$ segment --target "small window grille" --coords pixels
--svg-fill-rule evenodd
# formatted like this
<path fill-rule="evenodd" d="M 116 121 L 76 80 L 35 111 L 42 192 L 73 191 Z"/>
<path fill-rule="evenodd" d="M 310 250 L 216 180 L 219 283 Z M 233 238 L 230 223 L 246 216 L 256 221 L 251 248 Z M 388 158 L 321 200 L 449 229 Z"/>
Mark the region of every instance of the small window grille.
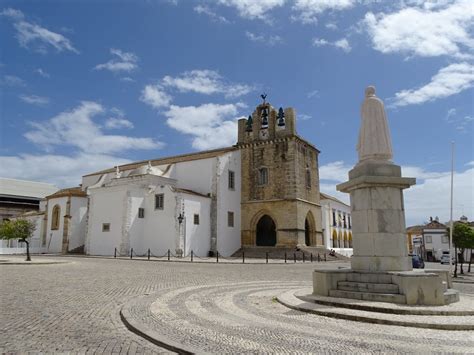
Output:
<path fill-rule="evenodd" d="M 145 209 L 143 208 L 139 208 L 138 211 L 138 218 L 144 218 L 145 213 Z"/>
<path fill-rule="evenodd" d="M 110 223 L 103 223 L 102 226 L 102 232 L 109 232 L 110 230 Z"/>
<path fill-rule="evenodd" d="M 156 195 L 155 196 L 155 209 L 164 209 L 164 194 L 158 194 Z"/>
<path fill-rule="evenodd" d="M 234 227 L 234 212 L 230 212 L 229 210 L 228 215 L 228 227 Z"/>
<path fill-rule="evenodd" d="M 194 223 L 195 225 L 199 225 L 200 223 L 198 222 L 200 222 L 199 218 L 199 214 L 194 214 Z"/>
<path fill-rule="evenodd" d="M 264 185 L 268 184 L 268 169 L 266 168 L 261 168 L 260 170 L 259 168 L 258 183 L 260 185 Z"/>
<path fill-rule="evenodd" d="M 230 170 L 228 172 L 228 188 L 232 190 L 236 189 L 235 188 L 235 172 Z"/>

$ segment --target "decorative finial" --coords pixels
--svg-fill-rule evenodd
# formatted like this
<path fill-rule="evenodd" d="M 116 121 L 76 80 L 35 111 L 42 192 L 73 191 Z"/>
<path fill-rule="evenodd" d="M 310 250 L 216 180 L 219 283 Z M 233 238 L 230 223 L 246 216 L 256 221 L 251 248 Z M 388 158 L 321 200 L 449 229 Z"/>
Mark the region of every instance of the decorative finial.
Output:
<path fill-rule="evenodd" d="M 117 164 L 116 169 L 115 176 L 117 179 L 121 177 L 121 173 L 118 165 Z"/>
<path fill-rule="evenodd" d="M 365 90 L 365 96 L 368 97 L 374 97 L 375 95 L 375 87 L 373 86 L 368 86 Z"/>
<path fill-rule="evenodd" d="M 148 161 L 147 170 L 146 169 L 147 174 L 150 174 L 152 172 L 152 168 L 151 161 Z"/>
<path fill-rule="evenodd" d="M 246 123 L 246 130 L 247 132 L 251 132 L 252 130 L 253 120 L 251 114 L 250 116 L 249 114 L 248 119 Z"/>
<path fill-rule="evenodd" d="M 260 95 L 263 100 L 263 104 L 266 104 L 266 99 L 267 95 L 268 94 L 264 93 Z"/>

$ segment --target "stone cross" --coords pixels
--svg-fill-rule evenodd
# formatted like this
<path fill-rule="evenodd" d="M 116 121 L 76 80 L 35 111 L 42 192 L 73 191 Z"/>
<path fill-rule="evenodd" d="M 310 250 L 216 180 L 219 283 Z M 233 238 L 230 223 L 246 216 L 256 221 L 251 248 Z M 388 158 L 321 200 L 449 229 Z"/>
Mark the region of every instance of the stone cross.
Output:
<path fill-rule="evenodd" d="M 365 97 L 361 109 L 361 125 L 357 147 L 359 158 L 359 163 L 369 160 L 381 160 L 390 161 L 393 157 L 390 134 L 386 115 L 383 102 L 375 96 L 375 87 L 370 86 L 365 89 Z"/>

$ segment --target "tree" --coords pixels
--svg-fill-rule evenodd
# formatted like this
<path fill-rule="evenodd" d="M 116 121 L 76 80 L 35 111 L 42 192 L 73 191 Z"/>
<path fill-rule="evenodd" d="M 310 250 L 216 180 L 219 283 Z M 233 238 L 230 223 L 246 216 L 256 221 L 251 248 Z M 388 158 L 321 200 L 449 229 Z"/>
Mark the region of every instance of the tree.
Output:
<path fill-rule="evenodd" d="M 460 273 L 463 274 L 463 269 L 464 255 L 465 249 L 472 248 L 474 241 L 474 231 L 467 224 L 459 222 L 454 224 L 453 233 L 453 243 L 455 247 L 455 255 L 458 256 L 457 250 L 459 249 Z M 456 257 L 455 276 L 457 275 L 457 259 Z"/>
<path fill-rule="evenodd" d="M 26 243 L 27 255 L 26 261 L 31 261 L 29 249 L 29 243 L 28 238 L 31 238 L 36 228 L 36 224 L 34 222 L 24 219 L 17 219 L 12 221 L 4 221 L 0 226 L 0 239 L 4 239 L 8 240 L 13 239 L 17 239 L 21 242 Z"/>

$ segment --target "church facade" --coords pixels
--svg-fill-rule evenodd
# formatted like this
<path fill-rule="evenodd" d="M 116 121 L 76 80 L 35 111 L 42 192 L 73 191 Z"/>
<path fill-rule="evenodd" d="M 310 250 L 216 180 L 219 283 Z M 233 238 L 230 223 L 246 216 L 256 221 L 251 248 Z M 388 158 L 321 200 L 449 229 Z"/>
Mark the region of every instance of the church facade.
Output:
<path fill-rule="evenodd" d="M 238 121 L 238 142 L 231 147 L 128 164 L 85 175 L 80 188 L 66 189 L 48 197 L 43 222 L 44 233 L 43 246 L 55 247 L 48 252 L 70 252 L 82 245 L 85 253 L 91 255 L 131 255 L 145 255 L 149 249 L 153 255 L 162 256 L 169 250 L 174 255 L 187 256 L 192 252 L 199 257 L 217 253 L 228 257 L 242 247 L 276 247 L 325 246 L 322 228 L 318 167 L 318 149 L 296 134 L 296 112 L 291 108 L 277 110 L 264 100 L 249 117 Z"/>

